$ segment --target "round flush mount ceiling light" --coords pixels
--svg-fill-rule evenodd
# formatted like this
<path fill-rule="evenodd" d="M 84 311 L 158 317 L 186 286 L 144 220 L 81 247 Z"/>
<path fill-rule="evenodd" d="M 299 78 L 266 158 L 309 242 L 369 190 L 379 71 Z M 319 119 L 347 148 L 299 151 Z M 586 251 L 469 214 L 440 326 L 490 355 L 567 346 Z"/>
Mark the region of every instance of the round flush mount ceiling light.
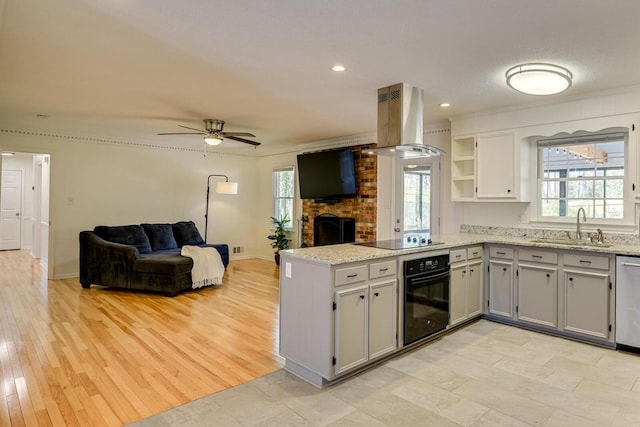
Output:
<path fill-rule="evenodd" d="M 559 93 L 564 91 L 571 86 L 573 77 L 572 73 L 567 69 L 563 67 L 546 63 L 529 63 L 517 65 L 506 71 L 506 82 L 508 86 L 522 93 L 534 95 L 550 95 Z"/>
<path fill-rule="evenodd" d="M 332 70 L 336 72 L 344 72 L 346 69 L 346 67 L 342 65 L 337 64 L 332 67 Z"/>

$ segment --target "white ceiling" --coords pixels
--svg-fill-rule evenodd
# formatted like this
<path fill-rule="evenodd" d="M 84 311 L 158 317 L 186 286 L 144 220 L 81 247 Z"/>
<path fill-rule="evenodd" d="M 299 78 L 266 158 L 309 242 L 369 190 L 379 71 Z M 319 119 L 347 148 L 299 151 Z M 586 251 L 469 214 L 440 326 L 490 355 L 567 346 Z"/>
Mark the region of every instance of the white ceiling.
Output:
<path fill-rule="evenodd" d="M 572 69 L 575 84 L 565 93 L 544 99 L 546 103 L 640 84 L 640 0 L 563 0 L 237 0 L 0 0 L 0 129 L 41 132 L 124 141 L 201 147 L 202 140 L 196 136 L 156 136 L 158 132 L 179 132 L 178 124 L 201 128 L 203 118 L 225 119 L 227 131 L 252 131 L 264 145 L 257 149 L 237 142 L 225 141 L 229 149 L 258 154 L 281 150 L 288 145 L 376 131 L 376 89 L 398 82 L 406 82 L 425 90 L 425 123 L 434 123 L 452 116 L 541 102 L 539 98 L 516 93 L 504 84 L 504 71 L 514 64 L 539 61 L 552 62 Z M 335 63 L 345 64 L 348 70 L 340 75 L 330 70 Z M 443 100 L 453 104 L 448 110 L 437 106 Z"/>

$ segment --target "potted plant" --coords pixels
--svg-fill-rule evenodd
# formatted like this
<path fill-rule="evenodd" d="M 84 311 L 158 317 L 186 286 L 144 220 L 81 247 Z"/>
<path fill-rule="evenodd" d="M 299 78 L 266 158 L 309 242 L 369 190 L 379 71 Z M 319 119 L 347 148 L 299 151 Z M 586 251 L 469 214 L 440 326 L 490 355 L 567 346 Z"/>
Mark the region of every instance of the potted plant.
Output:
<path fill-rule="evenodd" d="M 289 245 L 289 240 L 286 234 L 285 226 L 290 222 L 287 213 L 279 218 L 271 217 L 272 224 L 274 225 L 274 234 L 268 235 L 267 238 L 272 240 L 271 245 L 275 250 L 275 255 L 274 255 L 276 264 L 279 265 L 280 257 L 279 251 L 283 249 L 287 249 Z"/>

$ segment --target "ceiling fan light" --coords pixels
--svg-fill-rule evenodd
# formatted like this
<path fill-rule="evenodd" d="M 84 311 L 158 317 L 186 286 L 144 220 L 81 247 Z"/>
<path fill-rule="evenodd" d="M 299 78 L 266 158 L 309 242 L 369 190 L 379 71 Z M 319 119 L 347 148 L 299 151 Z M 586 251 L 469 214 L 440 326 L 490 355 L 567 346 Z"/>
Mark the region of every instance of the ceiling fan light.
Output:
<path fill-rule="evenodd" d="M 218 145 L 222 143 L 222 138 L 221 138 L 214 136 L 206 136 L 204 139 L 205 143 L 206 143 L 213 146 Z"/>
<path fill-rule="evenodd" d="M 534 95 L 550 95 L 560 93 L 566 90 L 571 86 L 573 77 L 572 73 L 566 68 L 552 64 L 544 63 L 529 63 L 517 65 L 511 68 L 505 73 L 507 85 L 513 89 L 522 93 Z"/>

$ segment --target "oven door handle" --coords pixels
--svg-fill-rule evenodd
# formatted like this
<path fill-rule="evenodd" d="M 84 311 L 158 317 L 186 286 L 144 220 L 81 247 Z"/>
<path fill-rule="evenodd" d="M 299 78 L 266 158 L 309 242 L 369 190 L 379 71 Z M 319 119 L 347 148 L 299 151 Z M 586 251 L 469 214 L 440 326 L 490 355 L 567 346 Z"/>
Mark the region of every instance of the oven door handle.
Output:
<path fill-rule="evenodd" d="M 440 279 L 446 277 L 450 275 L 450 271 L 445 271 L 447 272 L 442 273 L 432 276 L 424 276 L 424 275 L 419 278 L 410 277 L 405 279 L 411 284 L 421 284 Z"/>

